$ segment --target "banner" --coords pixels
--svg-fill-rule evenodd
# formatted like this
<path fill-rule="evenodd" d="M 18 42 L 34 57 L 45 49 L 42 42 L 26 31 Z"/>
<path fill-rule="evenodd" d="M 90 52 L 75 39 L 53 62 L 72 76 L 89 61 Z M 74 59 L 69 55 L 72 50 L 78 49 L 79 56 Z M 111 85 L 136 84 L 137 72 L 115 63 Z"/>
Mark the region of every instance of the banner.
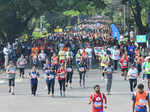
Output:
<path fill-rule="evenodd" d="M 137 35 L 136 38 L 136 42 L 139 43 L 146 43 L 146 35 Z"/>
<path fill-rule="evenodd" d="M 120 35 L 119 31 L 115 25 L 113 24 L 111 25 L 113 38 L 117 38 L 117 40 L 120 40 Z"/>
<path fill-rule="evenodd" d="M 54 32 L 58 33 L 59 31 L 60 33 L 63 32 L 63 29 L 61 28 L 56 28 L 58 29 L 54 29 Z"/>

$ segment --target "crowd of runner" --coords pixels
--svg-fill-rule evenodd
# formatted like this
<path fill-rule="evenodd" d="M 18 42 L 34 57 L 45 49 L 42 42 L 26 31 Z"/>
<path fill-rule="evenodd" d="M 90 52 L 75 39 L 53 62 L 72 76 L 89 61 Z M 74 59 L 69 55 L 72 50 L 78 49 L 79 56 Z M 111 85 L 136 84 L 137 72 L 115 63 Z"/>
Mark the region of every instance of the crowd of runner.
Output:
<path fill-rule="evenodd" d="M 113 73 L 121 71 L 121 75 L 125 80 L 129 79 L 130 89 L 132 95 L 137 85 L 137 78 L 142 77 L 143 81 L 147 79 L 149 91 L 150 89 L 150 58 L 148 52 L 145 52 L 145 48 L 137 44 L 136 42 L 128 40 L 129 41 L 119 41 L 115 38 L 112 37 L 112 33 L 109 26 L 100 24 L 99 25 L 87 24 L 82 25 L 73 27 L 73 28 L 66 31 L 62 33 L 57 33 L 49 35 L 49 37 L 45 38 L 20 42 L 18 41 L 13 42 L 12 44 L 8 43 L 5 45 L 1 43 L 0 52 L 0 62 L 1 68 L 5 68 L 4 69 L 8 75 L 9 83 L 9 92 L 14 96 L 14 90 L 16 73 L 16 69 L 19 68 L 19 75 L 21 79 L 26 77 L 30 78 L 31 82 L 31 92 L 35 97 L 36 93 L 38 84 L 38 79 L 41 75 L 45 74 L 46 78 L 46 82 L 48 93 L 54 96 L 55 84 L 55 79 L 57 78 L 59 83 L 60 91 L 60 96 L 65 96 L 66 87 L 72 88 L 72 82 L 74 70 L 77 70 L 79 74 L 79 86 L 85 88 L 85 81 L 86 73 L 91 69 L 97 68 L 101 70 L 100 74 L 102 79 L 107 79 L 106 88 L 107 94 L 110 95 L 111 93 L 111 88 L 113 76 Z M 33 67 L 30 73 L 26 73 L 25 69 L 29 68 Z M 43 70 L 43 74 L 38 74 L 37 69 Z M 92 101 L 92 95 L 90 98 L 90 104 Z M 98 89 L 99 89 L 99 86 L 94 87 Z M 92 66 L 93 64 L 98 66 Z"/>

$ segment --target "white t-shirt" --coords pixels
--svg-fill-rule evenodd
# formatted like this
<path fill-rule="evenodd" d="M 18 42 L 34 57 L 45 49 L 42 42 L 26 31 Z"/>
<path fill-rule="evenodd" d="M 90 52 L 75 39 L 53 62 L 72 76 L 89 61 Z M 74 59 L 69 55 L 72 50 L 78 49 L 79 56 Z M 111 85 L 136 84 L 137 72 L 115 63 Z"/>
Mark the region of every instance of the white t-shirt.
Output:
<path fill-rule="evenodd" d="M 44 53 L 40 53 L 39 56 L 40 61 L 45 61 L 46 59 L 46 54 Z"/>
<path fill-rule="evenodd" d="M 129 79 L 136 79 L 138 75 L 138 70 L 136 68 L 132 69 L 133 68 L 129 69 L 128 74 L 131 74 L 131 76 L 129 76 Z"/>
<path fill-rule="evenodd" d="M 120 50 L 113 50 L 112 55 L 112 59 L 115 60 L 119 60 L 120 58 Z"/>
<path fill-rule="evenodd" d="M 92 58 L 92 49 L 90 48 L 86 48 L 85 50 L 88 54 L 88 58 Z"/>

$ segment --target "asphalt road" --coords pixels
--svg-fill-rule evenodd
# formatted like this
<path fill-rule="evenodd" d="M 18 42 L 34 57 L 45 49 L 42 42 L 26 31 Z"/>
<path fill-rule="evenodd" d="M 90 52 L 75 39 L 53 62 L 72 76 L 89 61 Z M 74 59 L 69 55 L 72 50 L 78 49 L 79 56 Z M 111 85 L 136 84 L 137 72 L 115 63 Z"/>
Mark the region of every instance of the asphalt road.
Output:
<path fill-rule="evenodd" d="M 91 112 L 91 105 L 88 105 L 88 100 L 90 95 L 93 90 L 93 86 L 98 83 L 101 87 L 101 91 L 105 91 L 105 80 L 101 80 L 101 74 L 100 70 L 96 69 L 93 69 L 88 72 L 87 71 L 86 84 L 86 88 L 80 88 L 79 85 L 79 77 L 78 72 L 75 72 L 73 78 L 73 89 L 67 88 L 66 95 L 66 97 L 60 97 L 59 93 L 59 89 L 58 82 L 56 79 L 55 88 L 55 97 L 53 98 L 47 94 L 46 84 L 45 83 L 44 75 L 40 70 L 41 76 L 40 80 L 39 78 L 39 83 L 38 87 L 37 96 L 31 96 L 30 92 L 30 88 L 29 79 L 21 79 L 17 78 L 16 83 L 15 95 L 13 96 L 8 93 L 8 86 L 7 82 L 6 77 L 4 74 L 0 74 L 0 112 L 52 112 Z M 108 103 L 108 108 L 104 111 L 107 112 L 131 112 L 131 96 L 129 90 L 129 85 L 128 81 L 124 81 L 122 77 L 120 76 L 120 72 L 116 72 L 113 74 L 112 95 L 108 96 L 107 95 Z M 27 69 L 26 74 L 28 74 L 28 70 Z M 139 82 L 141 81 L 140 79 Z"/>

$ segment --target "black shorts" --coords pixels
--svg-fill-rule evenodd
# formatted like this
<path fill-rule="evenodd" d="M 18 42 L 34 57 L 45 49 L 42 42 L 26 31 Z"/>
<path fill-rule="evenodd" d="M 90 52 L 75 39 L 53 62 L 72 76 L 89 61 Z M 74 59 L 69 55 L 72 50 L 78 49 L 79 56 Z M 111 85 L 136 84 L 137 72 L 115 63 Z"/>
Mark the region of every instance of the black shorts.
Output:
<path fill-rule="evenodd" d="M 121 71 L 123 72 L 128 71 L 128 68 L 122 68 Z"/>
<path fill-rule="evenodd" d="M 8 80 L 9 86 L 15 86 L 15 78 L 11 79 Z"/>

